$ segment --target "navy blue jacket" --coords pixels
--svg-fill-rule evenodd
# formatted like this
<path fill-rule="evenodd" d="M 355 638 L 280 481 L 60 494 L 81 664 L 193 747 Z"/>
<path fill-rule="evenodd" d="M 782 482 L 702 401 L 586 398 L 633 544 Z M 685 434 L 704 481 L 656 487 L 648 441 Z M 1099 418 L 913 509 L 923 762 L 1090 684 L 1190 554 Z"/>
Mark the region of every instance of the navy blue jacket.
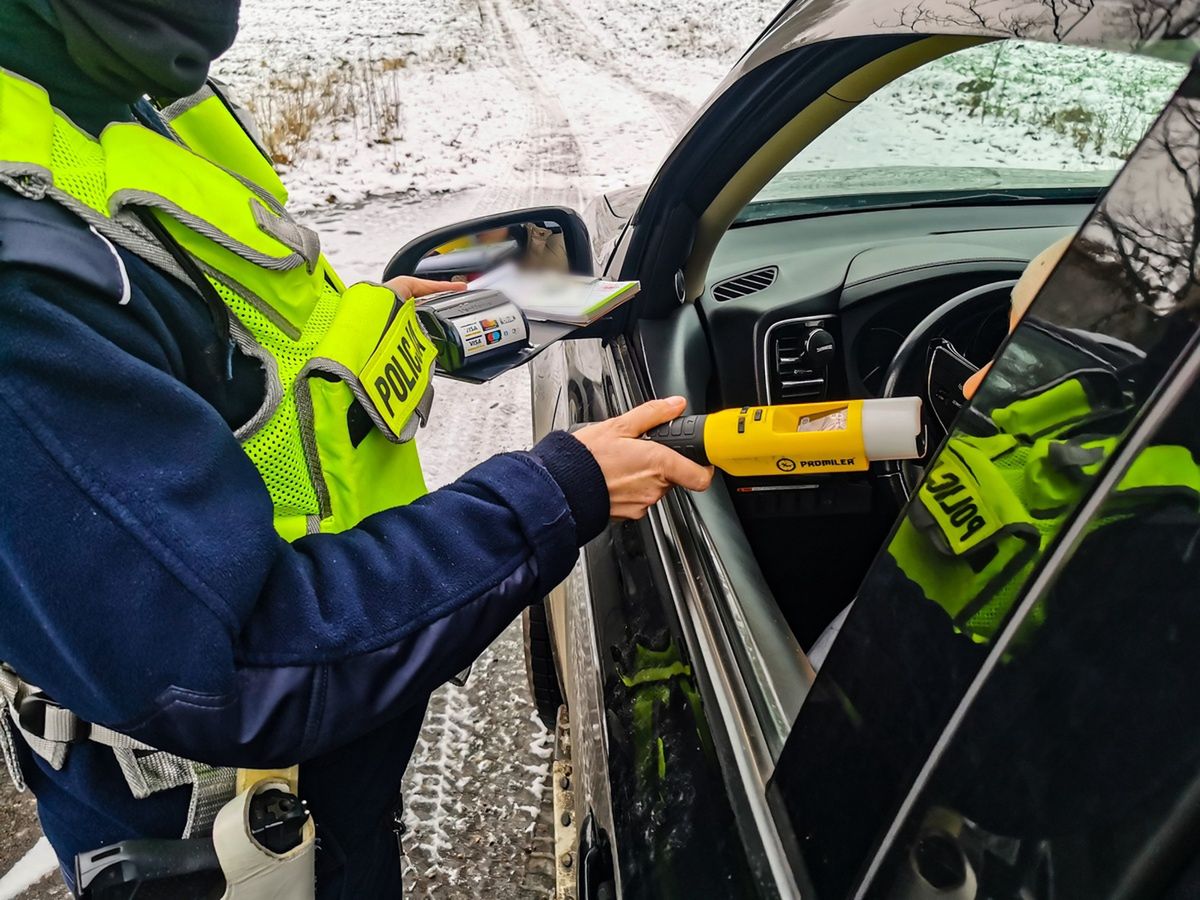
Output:
<path fill-rule="evenodd" d="M 274 532 L 270 499 L 260 477 L 230 431 L 260 400 L 261 378 L 253 361 L 237 355 L 233 380 L 211 374 L 222 349 L 210 312 L 195 292 L 123 250 L 117 251 L 50 201 L 30 202 L 0 187 L 0 508 L 0 659 L 85 719 L 111 726 L 153 746 L 215 764 L 262 768 L 310 760 L 325 766 L 331 795 L 354 796 L 382 759 L 402 770 L 429 693 L 475 657 L 519 612 L 566 576 L 582 544 L 603 530 L 609 502 L 600 469 L 582 443 L 556 432 L 528 452 L 500 454 L 406 508 L 376 514 L 349 532 L 284 541 Z M 160 802 L 132 801 L 106 750 L 78 746 L 62 773 L 37 763 L 32 778 L 46 829 L 61 857 L 138 834 L 178 835 L 184 794 Z M 336 762 L 344 752 L 357 760 L 351 768 Z M 378 743 L 375 763 L 359 757 Z"/>

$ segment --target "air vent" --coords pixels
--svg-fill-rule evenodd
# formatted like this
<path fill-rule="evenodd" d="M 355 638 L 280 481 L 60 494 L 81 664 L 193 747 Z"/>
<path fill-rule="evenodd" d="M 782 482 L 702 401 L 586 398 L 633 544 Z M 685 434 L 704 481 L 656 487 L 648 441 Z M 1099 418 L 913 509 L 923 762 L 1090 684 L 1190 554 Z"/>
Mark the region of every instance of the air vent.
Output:
<path fill-rule="evenodd" d="M 742 274 L 717 283 L 712 289 L 712 295 L 716 301 L 725 301 L 740 298 L 763 290 L 774 283 L 778 275 L 778 267 L 770 266 Z"/>
<path fill-rule="evenodd" d="M 813 402 L 825 399 L 827 391 L 829 357 L 814 352 L 810 340 L 828 345 L 837 322 L 831 317 L 819 317 L 814 319 L 790 320 L 775 324 L 768 331 L 764 359 L 767 369 L 767 403 Z"/>

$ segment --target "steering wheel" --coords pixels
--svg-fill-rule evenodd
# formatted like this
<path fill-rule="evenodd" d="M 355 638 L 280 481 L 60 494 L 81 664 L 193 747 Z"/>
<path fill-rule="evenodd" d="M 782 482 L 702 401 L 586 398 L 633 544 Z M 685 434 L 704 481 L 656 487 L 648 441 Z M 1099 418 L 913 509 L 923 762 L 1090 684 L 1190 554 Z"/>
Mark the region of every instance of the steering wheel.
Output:
<path fill-rule="evenodd" d="M 1015 280 L 1005 280 L 984 285 L 962 292 L 939 306 L 918 323 L 900 345 L 887 369 L 882 391 L 882 397 L 917 396 L 922 398 L 923 456 L 916 460 L 888 461 L 881 463 L 882 474 L 900 505 L 905 505 L 923 476 L 923 466 L 941 445 L 959 412 L 966 403 L 962 393 L 964 381 L 979 369 L 944 335 L 970 319 L 1007 307 Z"/>

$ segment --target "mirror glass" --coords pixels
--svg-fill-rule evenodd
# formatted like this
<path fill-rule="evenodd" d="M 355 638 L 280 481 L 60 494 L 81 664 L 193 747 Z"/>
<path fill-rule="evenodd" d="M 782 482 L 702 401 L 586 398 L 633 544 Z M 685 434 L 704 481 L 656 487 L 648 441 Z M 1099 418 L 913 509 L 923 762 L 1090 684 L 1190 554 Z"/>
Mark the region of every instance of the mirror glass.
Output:
<path fill-rule="evenodd" d="M 549 221 L 528 221 L 522 223 L 498 227 L 461 235 L 445 242 L 426 253 L 417 264 L 415 274 L 425 278 L 469 282 L 502 266 L 511 266 L 532 271 L 568 272 L 569 266 L 564 231 L 560 223 Z"/>

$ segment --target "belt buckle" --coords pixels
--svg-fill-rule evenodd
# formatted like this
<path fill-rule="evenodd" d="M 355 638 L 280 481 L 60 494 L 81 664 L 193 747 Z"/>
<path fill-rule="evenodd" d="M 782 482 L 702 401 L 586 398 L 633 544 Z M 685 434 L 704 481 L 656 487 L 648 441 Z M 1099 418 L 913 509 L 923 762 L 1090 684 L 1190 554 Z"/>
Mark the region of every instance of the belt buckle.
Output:
<path fill-rule="evenodd" d="M 17 721 L 21 728 L 36 737 L 58 743 L 77 744 L 87 741 L 90 731 L 90 725 L 72 714 L 73 725 L 71 737 L 65 740 L 57 737 L 48 737 L 45 732 L 49 709 L 62 709 L 42 692 L 30 694 L 20 700 L 17 706 Z"/>

